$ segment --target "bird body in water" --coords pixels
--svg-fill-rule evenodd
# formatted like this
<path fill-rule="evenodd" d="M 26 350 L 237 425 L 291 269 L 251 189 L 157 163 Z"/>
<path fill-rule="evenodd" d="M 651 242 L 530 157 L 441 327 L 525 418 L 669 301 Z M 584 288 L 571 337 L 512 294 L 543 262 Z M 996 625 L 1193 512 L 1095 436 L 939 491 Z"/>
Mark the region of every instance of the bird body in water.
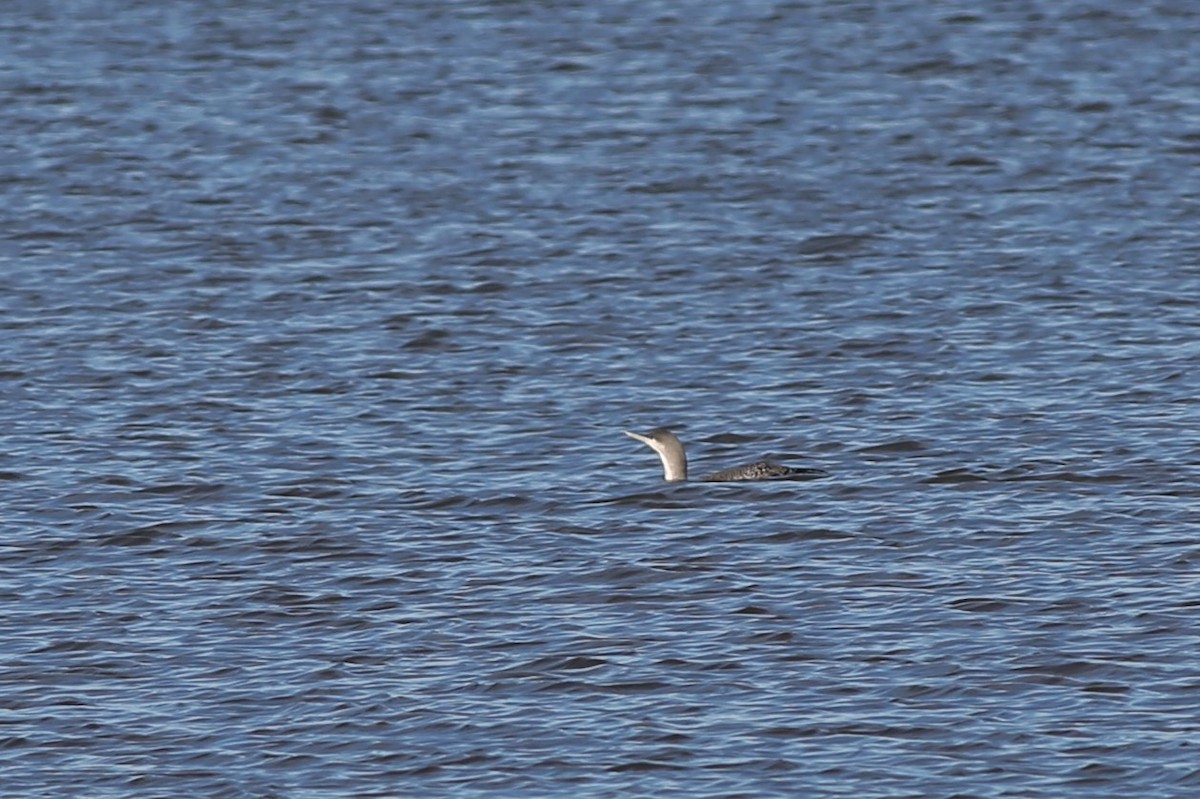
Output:
<path fill-rule="evenodd" d="M 698 479 L 705 482 L 724 482 L 781 479 L 808 479 L 829 476 L 822 469 L 789 467 L 764 461 L 760 461 L 710 474 Z M 683 445 L 673 432 L 664 428 L 659 428 L 644 434 L 623 430 L 624 434 L 649 446 L 658 454 L 662 462 L 665 480 L 670 482 L 685 481 L 688 475 L 687 462 Z"/>

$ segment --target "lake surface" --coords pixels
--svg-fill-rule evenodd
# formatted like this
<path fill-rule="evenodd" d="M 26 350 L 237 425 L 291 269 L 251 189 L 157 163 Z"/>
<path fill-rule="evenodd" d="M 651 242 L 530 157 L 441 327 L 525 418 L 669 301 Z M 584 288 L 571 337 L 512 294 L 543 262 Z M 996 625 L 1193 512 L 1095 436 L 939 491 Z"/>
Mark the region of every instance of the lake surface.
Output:
<path fill-rule="evenodd" d="M 1195 797 L 1200 791 L 1200 165 L 1200 7 L 1190 0 L 1151 2 L 460 2 L 156 3 L 13 3 L 0 21 L 0 394 L 0 763 L 6 795 L 25 797 L 972 797 Z M 655 454 L 620 431 L 674 428 L 698 473 L 763 458 L 830 471 L 823 481 L 667 485 Z"/>

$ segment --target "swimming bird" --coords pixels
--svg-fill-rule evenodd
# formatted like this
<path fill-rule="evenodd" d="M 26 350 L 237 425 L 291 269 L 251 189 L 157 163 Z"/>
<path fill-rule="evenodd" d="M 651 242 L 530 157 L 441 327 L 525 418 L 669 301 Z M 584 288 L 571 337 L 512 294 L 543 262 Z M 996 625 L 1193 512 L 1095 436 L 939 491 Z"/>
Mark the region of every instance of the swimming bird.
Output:
<path fill-rule="evenodd" d="M 780 479 L 809 479 L 828 476 L 828 472 L 817 468 L 789 467 L 763 461 L 723 470 L 700 478 L 704 482 L 723 482 Z M 685 481 L 688 475 L 686 456 L 682 443 L 669 429 L 657 428 L 644 435 L 627 430 L 622 433 L 651 447 L 659 456 L 662 462 L 665 480 L 670 482 Z"/>

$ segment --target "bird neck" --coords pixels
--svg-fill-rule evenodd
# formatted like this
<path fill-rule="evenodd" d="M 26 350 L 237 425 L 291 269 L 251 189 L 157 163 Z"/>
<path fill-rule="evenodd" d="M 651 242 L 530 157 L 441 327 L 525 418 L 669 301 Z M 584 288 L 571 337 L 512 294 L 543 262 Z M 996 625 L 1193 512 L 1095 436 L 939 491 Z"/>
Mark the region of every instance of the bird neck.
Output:
<path fill-rule="evenodd" d="M 664 446 L 659 452 L 663 467 L 665 480 L 670 482 L 683 481 L 687 480 L 687 464 L 685 454 L 681 446 Z"/>

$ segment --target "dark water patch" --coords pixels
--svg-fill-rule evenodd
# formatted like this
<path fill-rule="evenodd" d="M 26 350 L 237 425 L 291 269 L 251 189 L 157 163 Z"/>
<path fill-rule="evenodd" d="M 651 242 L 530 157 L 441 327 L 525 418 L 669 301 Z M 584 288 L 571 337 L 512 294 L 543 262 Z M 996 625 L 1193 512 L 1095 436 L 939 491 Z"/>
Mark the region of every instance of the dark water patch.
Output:
<path fill-rule="evenodd" d="M 966 484 L 980 482 L 989 482 L 990 478 L 984 475 L 976 473 L 966 468 L 954 468 L 939 472 L 930 478 L 926 478 L 924 482 L 932 484 Z"/>
<path fill-rule="evenodd" d="M 923 443 L 913 440 L 900 440 L 891 442 L 869 446 L 856 450 L 856 452 L 864 454 L 878 454 L 880 455 L 913 453 L 925 451 L 926 447 Z"/>
<path fill-rule="evenodd" d="M 861 249 L 872 241 L 874 237 L 870 235 L 855 235 L 835 234 L 810 237 L 797 244 L 798 253 L 810 258 L 817 257 L 827 258 L 839 254 L 847 254 L 855 252 Z"/>
<path fill-rule="evenodd" d="M 953 600 L 950 604 L 954 609 L 974 613 L 990 613 L 1013 610 L 1018 612 L 1024 609 L 1026 605 L 1024 601 L 998 598 L 964 598 Z"/>
<path fill-rule="evenodd" d="M 836 540 L 848 537 L 849 533 L 830 529 L 814 528 L 808 529 L 782 531 L 755 537 L 751 540 L 757 543 L 776 544 L 786 545 L 802 541 L 819 540 Z"/>

